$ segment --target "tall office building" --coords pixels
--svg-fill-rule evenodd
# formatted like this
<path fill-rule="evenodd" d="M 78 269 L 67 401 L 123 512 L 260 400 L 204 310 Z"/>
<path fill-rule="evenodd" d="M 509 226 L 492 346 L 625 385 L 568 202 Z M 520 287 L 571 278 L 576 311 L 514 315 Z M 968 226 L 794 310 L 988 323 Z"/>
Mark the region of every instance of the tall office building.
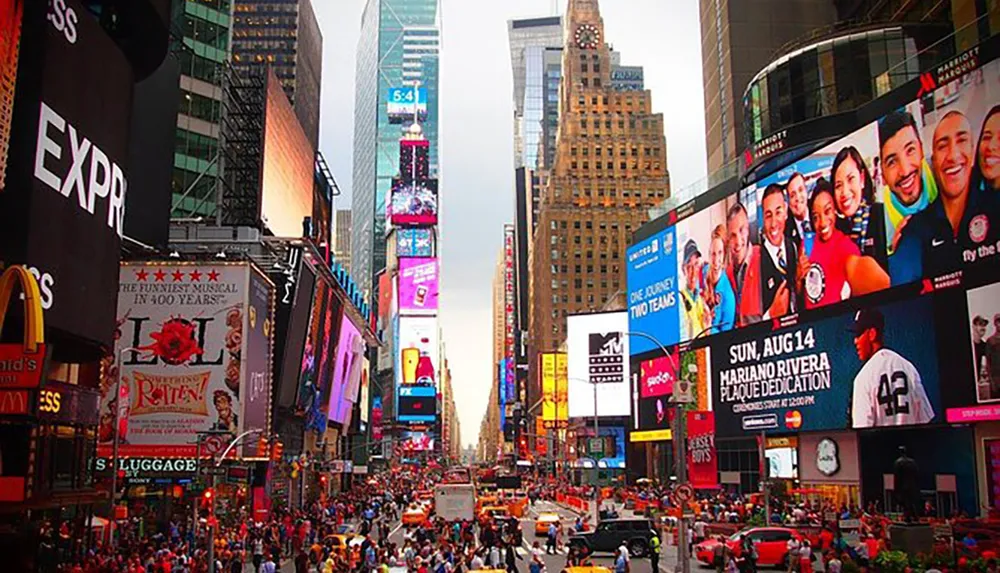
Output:
<path fill-rule="evenodd" d="M 336 211 L 335 223 L 334 254 L 335 258 L 351 272 L 351 246 L 352 224 L 352 210 L 342 209 Z"/>
<path fill-rule="evenodd" d="M 436 176 L 438 165 L 438 107 L 440 20 L 439 0 L 368 0 L 363 13 L 357 54 L 356 73 L 352 239 L 351 243 L 353 275 L 363 292 L 371 294 L 374 301 L 373 277 L 386 265 L 386 202 L 389 197 L 392 178 L 397 175 L 399 163 L 399 140 L 406 125 L 390 123 L 387 110 L 387 98 L 389 89 L 417 85 L 427 90 L 427 119 L 421 125 L 424 135 L 430 142 L 430 170 L 432 178 Z"/>
<path fill-rule="evenodd" d="M 237 0 L 234 5 L 232 49 L 234 67 L 239 71 L 267 65 L 273 69 L 293 106 L 296 114 L 314 149 L 318 149 L 322 60 L 322 36 L 310 0 Z"/>
<path fill-rule="evenodd" d="M 545 82 L 544 53 L 546 48 L 560 48 L 562 44 L 562 19 L 558 16 L 539 18 L 509 20 L 508 29 L 513 79 L 515 167 L 538 168 L 539 144 L 545 105 Z"/>
<path fill-rule="evenodd" d="M 554 161 L 542 198 L 534 241 L 530 290 L 530 356 L 557 349 L 565 337 L 566 314 L 598 309 L 624 284 L 624 251 L 632 232 L 646 220 L 648 208 L 670 195 L 662 114 L 651 113 L 651 92 L 614 89 L 612 79 L 613 58 L 605 37 L 597 0 L 569 0 L 563 51 L 559 124 Z M 537 397 L 537 388 L 530 388 L 528 402 Z"/>
<path fill-rule="evenodd" d="M 180 0 L 174 3 L 173 29 L 179 30 L 181 38 L 173 43 L 172 49 L 180 65 L 180 84 L 181 92 L 174 157 L 172 217 L 186 217 L 212 216 L 216 209 L 216 197 L 221 113 L 223 93 L 221 82 L 229 56 L 232 14 L 231 0 Z"/>
<path fill-rule="evenodd" d="M 836 14 L 833 0 L 758 0 L 753 2 L 722 0 L 699 0 L 702 47 L 702 59 L 708 172 L 712 174 L 738 156 L 744 145 L 742 107 L 743 93 L 753 76 L 771 61 L 774 53 L 785 44 L 836 21 Z"/>

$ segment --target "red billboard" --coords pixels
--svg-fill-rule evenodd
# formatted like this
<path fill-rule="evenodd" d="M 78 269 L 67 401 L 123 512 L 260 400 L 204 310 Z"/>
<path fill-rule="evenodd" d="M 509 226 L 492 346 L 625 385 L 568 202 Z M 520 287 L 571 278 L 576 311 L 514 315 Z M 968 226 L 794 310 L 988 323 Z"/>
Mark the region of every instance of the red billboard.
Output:
<path fill-rule="evenodd" d="M 709 411 L 688 411 L 686 415 L 687 419 L 687 461 L 689 472 L 689 481 L 692 486 L 699 489 L 713 489 L 718 487 L 718 473 L 717 454 L 715 444 L 715 427 L 714 414 Z"/>

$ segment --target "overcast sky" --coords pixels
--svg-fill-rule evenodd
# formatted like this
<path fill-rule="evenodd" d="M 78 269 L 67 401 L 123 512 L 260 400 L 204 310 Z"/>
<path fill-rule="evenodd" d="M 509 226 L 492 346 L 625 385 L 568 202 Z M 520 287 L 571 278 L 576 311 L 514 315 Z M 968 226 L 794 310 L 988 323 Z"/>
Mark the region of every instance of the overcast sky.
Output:
<path fill-rule="evenodd" d="M 552 0 L 443 0 L 443 46 L 441 56 L 440 146 L 442 219 L 440 252 L 442 269 L 441 317 L 464 445 L 476 443 L 492 380 L 491 278 L 502 239 L 502 224 L 513 220 L 512 79 L 507 32 L 507 19 L 552 15 Z M 646 87 L 652 90 L 654 111 L 664 113 L 670 175 L 675 189 L 703 178 L 706 174 L 698 8 L 698 0 L 601 0 L 601 11 L 605 21 L 606 38 L 622 55 L 622 64 L 644 66 Z M 350 209 L 355 65 L 360 18 L 366 0 L 312 0 L 324 37 L 321 125 L 321 148 L 344 195 L 336 207 Z M 565 12 L 566 0 L 558 0 L 558 12 Z"/>

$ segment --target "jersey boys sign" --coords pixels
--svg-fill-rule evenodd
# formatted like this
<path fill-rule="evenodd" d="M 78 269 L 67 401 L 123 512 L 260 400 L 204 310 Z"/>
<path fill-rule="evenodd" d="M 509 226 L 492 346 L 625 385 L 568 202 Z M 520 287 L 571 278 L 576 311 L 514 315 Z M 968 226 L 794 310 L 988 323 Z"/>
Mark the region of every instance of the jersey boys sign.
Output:
<path fill-rule="evenodd" d="M 714 344 L 711 355 L 713 407 L 719 434 L 723 436 L 762 431 L 784 432 L 911 425 L 942 421 L 935 333 L 926 327 L 935 323 L 930 296 L 913 300 L 869 307 L 863 310 L 760 334 L 733 336 L 726 345 Z"/>

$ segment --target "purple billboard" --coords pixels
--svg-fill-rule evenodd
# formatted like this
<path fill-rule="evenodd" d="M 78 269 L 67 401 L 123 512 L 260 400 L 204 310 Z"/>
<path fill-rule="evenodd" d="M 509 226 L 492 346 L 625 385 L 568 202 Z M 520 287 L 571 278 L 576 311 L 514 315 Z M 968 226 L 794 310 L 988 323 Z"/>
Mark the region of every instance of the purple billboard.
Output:
<path fill-rule="evenodd" d="M 333 364 L 333 381 L 330 394 L 329 411 L 329 420 L 341 424 L 345 424 L 350 416 L 353 404 L 356 399 L 360 379 L 364 349 L 364 342 L 359 331 L 345 315 L 341 322 L 335 362 Z"/>
<path fill-rule="evenodd" d="M 438 260 L 434 258 L 408 258 L 400 260 L 398 302 L 400 314 L 407 315 L 431 315 L 436 314 L 438 307 L 439 288 L 438 269 Z"/>
<path fill-rule="evenodd" d="M 253 270 L 250 274 L 248 304 L 247 351 L 243 362 L 245 386 L 243 426 L 246 430 L 259 428 L 266 436 L 269 432 L 268 422 L 271 393 L 271 370 L 273 322 L 274 290 L 269 280 Z M 254 456 L 257 442 L 253 440 L 245 440 L 243 447 L 243 455 L 250 457 Z"/>

